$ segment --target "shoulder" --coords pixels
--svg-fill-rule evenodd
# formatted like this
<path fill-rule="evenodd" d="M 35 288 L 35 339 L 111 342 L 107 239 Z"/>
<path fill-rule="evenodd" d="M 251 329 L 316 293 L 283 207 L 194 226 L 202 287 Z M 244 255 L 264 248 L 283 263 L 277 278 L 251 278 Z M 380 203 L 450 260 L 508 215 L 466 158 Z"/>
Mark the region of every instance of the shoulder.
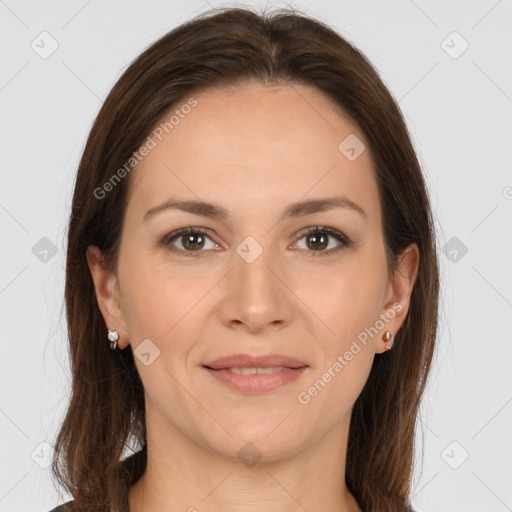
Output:
<path fill-rule="evenodd" d="M 61 505 L 60 505 L 53 509 L 48 512 L 72 512 L 73 508 L 72 509 L 72 505 L 74 502 L 73 500 Z"/>
<path fill-rule="evenodd" d="M 400 501 L 397 505 L 398 505 L 397 511 L 400 512 L 417 512 L 412 506 L 409 502 Z"/>

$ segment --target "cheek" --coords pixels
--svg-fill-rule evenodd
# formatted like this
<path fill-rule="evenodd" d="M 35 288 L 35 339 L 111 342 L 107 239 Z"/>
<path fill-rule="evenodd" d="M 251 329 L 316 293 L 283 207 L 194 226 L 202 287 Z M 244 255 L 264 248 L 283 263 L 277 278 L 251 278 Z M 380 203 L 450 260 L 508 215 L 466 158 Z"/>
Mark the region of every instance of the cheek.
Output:
<path fill-rule="evenodd" d="M 156 264 L 148 258 L 144 257 L 144 253 L 126 245 L 121 252 L 118 269 L 122 294 L 122 307 L 125 320 L 130 336 L 135 344 L 140 340 L 145 338 L 156 339 L 160 337 L 163 330 L 169 330 L 174 325 L 179 294 L 178 290 L 173 291 L 173 287 L 169 280 L 169 273 L 164 265 Z"/>
<path fill-rule="evenodd" d="M 123 311 L 126 324 L 131 337 L 136 346 L 141 339 L 150 338 L 161 347 L 179 336 L 181 346 L 185 347 L 187 337 L 192 337 L 192 333 L 189 334 L 191 319 L 197 315 L 198 306 L 204 297 L 206 291 L 210 289 L 219 278 L 212 274 L 208 276 L 203 274 L 182 272 L 172 269 L 171 264 L 163 259 L 152 257 L 141 252 L 134 251 L 120 263 L 119 269 L 122 286 Z"/>
<path fill-rule="evenodd" d="M 302 296 L 307 298 L 311 308 L 329 328 L 333 336 L 327 337 L 329 350 L 341 350 L 362 332 L 374 325 L 378 319 L 381 312 L 385 287 L 385 269 L 382 263 L 374 259 L 365 262 L 362 257 L 355 261 L 355 257 L 352 262 L 345 262 L 336 270 L 325 276 L 321 281 L 323 285 L 318 287 L 318 282 L 303 286 Z"/>
<path fill-rule="evenodd" d="M 379 318 L 382 306 L 383 280 L 378 263 L 374 263 L 373 267 L 369 265 L 351 266 L 349 272 L 340 271 L 335 280 L 331 278 L 324 294 L 316 293 L 316 302 L 315 307 L 321 319 L 329 328 L 330 333 L 323 329 L 323 335 L 318 337 L 322 363 L 321 367 L 317 368 L 310 383 L 311 389 L 305 391 L 305 401 L 311 401 L 311 412 L 317 409 L 316 413 L 321 414 L 335 422 L 341 413 L 351 408 L 364 386 L 369 375 L 375 354 L 374 349 L 376 331 L 372 328 Z"/>
<path fill-rule="evenodd" d="M 338 423 L 347 419 L 368 378 L 373 361 L 374 353 L 371 347 L 363 345 L 350 351 L 350 343 L 345 350 L 335 350 L 328 358 L 324 367 L 317 370 L 297 397 L 299 410 L 306 423 L 310 421 L 314 422 L 316 418 L 321 418 L 321 431 L 329 432 Z"/>
<path fill-rule="evenodd" d="M 376 338 L 375 324 L 380 317 L 386 280 L 384 260 L 377 260 L 373 257 L 364 259 L 360 254 L 357 260 L 352 260 L 353 264 L 346 264 L 335 276 L 328 280 L 323 294 L 316 292 L 316 307 L 321 314 L 321 318 L 329 327 L 333 334 L 320 337 L 324 363 L 321 368 L 317 368 L 309 390 L 305 390 L 304 401 L 309 401 L 307 407 L 326 418 L 327 422 L 336 422 L 342 412 L 346 412 L 351 408 L 364 387 L 372 367 L 375 354 L 374 345 Z"/>

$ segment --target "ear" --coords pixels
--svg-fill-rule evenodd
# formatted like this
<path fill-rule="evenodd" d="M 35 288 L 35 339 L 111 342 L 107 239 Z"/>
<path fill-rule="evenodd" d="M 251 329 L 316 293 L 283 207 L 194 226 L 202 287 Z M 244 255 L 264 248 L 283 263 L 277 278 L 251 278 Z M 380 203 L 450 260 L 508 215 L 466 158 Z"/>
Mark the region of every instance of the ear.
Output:
<path fill-rule="evenodd" d="M 386 324 L 381 333 L 379 333 L 375 349 L 376 353 L 381 353 L 387 351 L 391 346 L 391 342 L 385 342 L 381 337 L 386 331 L 390 331 L 393 339 L 402 326 L 409 310 L 411 294 L 417 277 L 419 265 L 419 250 L 417 244 L 412 243 L 399 255 L 398 264 L 393 281 L 389 283 L 386 294 L 385 306 L 382 312 L 384 320 Z"/>
<path fill-rule="evenodd" d="M 109 330 L 116 330 L 119 334 L 118 348 L 124 349 L 129 343 L 129 338 L 119 297 L 119 289 L 117 277 L 114 273 L 105 268 L 103 254 L 99 248 L 91 245 L 87 249 L 86 254 L 88 265 L 94 284 L 98 304 L 106 325 Z M 105 343 L 108 343 L 107 338 L 107 334 L 105 331 Z"/>

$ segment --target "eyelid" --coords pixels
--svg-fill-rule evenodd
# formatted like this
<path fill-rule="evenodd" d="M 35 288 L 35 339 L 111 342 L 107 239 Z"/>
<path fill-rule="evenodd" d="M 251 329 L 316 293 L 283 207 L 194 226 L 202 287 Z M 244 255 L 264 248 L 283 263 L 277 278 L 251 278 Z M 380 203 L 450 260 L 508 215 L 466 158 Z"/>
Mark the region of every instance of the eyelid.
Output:
<path fill-rule="evenodd" d="M 181 235 L 191 233 L 200 233 L 209 236 L 209 229 L 196 226 L 187 226 L 189 227 L 180 228 L 165 235 L 162 240 L 162 243 L 169 244 L 172 239 L 176 238 Z"/>
<path fill-rule="evenodd" d="M 350 247 L 352 244 L 352 240 L 342 232 L 337 229 L 321 225 L 316 225 L 304 229 L 299 233 L 297 241 L 292 245 L 296 245 L 303 237 L 316 232 L 324 233 L 338 241 L 340 245 L 329 250 L 316 251 L 310 250 L 304 250 L 307 256 L 314 257 L 329 256 L 337 252 L 341 249 Z"/>
<path fill-rule="evenodd" d="M 340 246 L 333 249 L 320 251 L 306 250 L 301 250 L 302 252 L 309 253 L 308 256 L 314 257 L 319 256 L 329 256 L 334 252 L 338 252 L 340 249 L 347 248 L 352 245 L 352 240 L 342 232 L 334 228 L 328 226 L 314 225 L 303 229 L 295 235 L 296 241 L 291 245 L 296 245 L 301 239 L 309 234 L 318 232 L 322 232 L 335 239 L 339 242 Z M 194 256 L 198 253 L 206 252 L 204 250 L 190 251 L 185 251 L 174 246 L 171 242 L 175 239 L 182 235 L 190 233 L 194 234 L 198 233 L 204 235 L 208 238 L 216 245 L 220 245 L 211 238 L 209 229 L 196 226 L 188 226 L 174 231 L 166 235 L 161 239 L 161 243 L 171 251 L 179 255 Z"/>
<path fill-rule="evenodd" d="M 190 256 L 194 257 L 197 253 L 206 252 L 201 250 L 195 251 L 185 251 L 174 246 L 172 243 L 173 240 L 178 238 L 183 235 L 191 233 L 194 234 L 198 233 L 204 235 L 212 241 L 215 245 L 219 246 L 219 244 L 213 240 L 209 234 L 210 230 L 208 228 L 204 228 L 195 226 L 188 226 L 174 231 L 166 235 L 161 239 L 161 243 L 170 251 L 179 255 Z"/>
<path fill-rule="evenodd" d="M 298 236 L 301 238 L 306 235 L 317 232 L 323 232 L 328 234 L 350 245 L 351 241 L 344 233 L 337 229 L 322 225 L 315 225 L 310 227 L 305 228 L 299 232 Z"/>

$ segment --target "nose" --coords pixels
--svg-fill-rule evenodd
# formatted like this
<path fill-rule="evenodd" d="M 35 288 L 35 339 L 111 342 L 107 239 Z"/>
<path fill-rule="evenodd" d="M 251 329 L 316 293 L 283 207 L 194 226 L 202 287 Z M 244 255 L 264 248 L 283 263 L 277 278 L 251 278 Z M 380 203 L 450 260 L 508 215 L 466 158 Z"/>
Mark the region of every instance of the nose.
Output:
<path fill-rule="evenodd" d="M 268 331 L 280 330 L 291 322 L 294 312 L 293 300 L 294 296 L 289 287 L 284 265 L 274 250 L 265 248 L 255 260 L 246 259 L 235 252 L 233 256 L 233 268 L 226 277 L 225 290 L 219 309 L 222 321 L 227 327 L 243 330 L 253 334 Z"/>

